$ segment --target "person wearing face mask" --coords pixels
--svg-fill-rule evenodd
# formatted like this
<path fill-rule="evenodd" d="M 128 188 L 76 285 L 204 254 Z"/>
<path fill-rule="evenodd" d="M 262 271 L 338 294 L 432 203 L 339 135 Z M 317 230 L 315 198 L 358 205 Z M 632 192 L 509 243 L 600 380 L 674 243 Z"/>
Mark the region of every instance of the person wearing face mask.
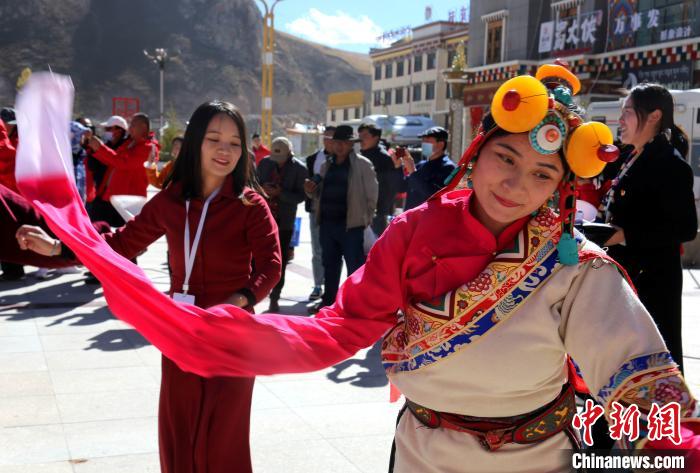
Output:
<path fill-rule="evenodd" d="M 83 137 L 82 145 L 86 152 L 87 157 L 86 162 L 86 208 L 92 221 L 101 220 L 100 216 L 111 211 L 111 204 L 103 199 L 103 195 L 106 191 L 107 183 L 104 178 L 108 168 L 108 166 L 97 159 L 89 145 L 90 135 L 86 133 Z M 102 136 L 102 140 L 106 146 L 115 151 L 126 140 L 128 127 L 127 121 L 122 116 L 114 115 L 105 122 L 99 123 L 104 129 Z"/>
<path fill-rule="evenodd" d="M 154 135 L 150 130 L 150 119 L 145 113 L 137 113 L 132 117 L 128 128 L 129 136 L 125 141 L 114 150 L 101 140 L 88 132 L 88 145 L 95 158 L 107 166 L 106 172 L 90 211 L 90 215 L 93 220 L 104 220 L 114 227 L 122 227 L 125 222 L 110 202 L 110 196 L 115 195 L 136 195 L 145 197 L 148 184 L 144 163 L 154 155 L 158 156 L 160 147 Z"/>
<path fill-rule="evenodd" d="M 286 266 L 290 258 L 290 249 L 298 204 L 305 200 L 304 183 L 307 176 L 307 171 L 303 163 L 294 156 L 292 143 L 286 137 L 278 137 L 272 141 L 270 154 L 259 162 L 257 169 L 258 180 L 268 197 L 268 204 L 278 226 L 280 243 L 282 254 L 282 273 L 279 281 L 270 294 L 270 303 L 269 310 L 273 312 L 279 311 L 279 300 L 284 283 Z"/>
<path fill-rule="evenodd" d="M 404 158 L 404 164 L 407 174 L 404 179 L 404 186 L 403 191 L 407 192 L 405 210 L 409 210 L 423 203 L 432 195 L 444 186 L 445 179 L 452 173 L 456 166 L 446 153 L 448 133 L 444 128 L 436 126 L 428 129 L 419 136 L 422 140 L 422 153 L 427 159 L 416 164 L 408 153 Z"/>

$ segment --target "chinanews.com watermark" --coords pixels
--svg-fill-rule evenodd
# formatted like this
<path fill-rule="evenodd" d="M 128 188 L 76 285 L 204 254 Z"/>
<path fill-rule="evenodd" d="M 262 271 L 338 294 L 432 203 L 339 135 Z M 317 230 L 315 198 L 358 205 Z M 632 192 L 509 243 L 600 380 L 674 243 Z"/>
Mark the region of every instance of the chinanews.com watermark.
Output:
<path fill-rule="evenodd" d="M 685 457 L 677 451 L 672 455 L 661 454 L 661 452 L 653 455 L 637 455 L 626 452 L 619 451 L 605 454 L 598 454 L 594 452 L 577 452 L 572 454 L 572 460 L 571 465 L 574 470 L 591 471 L 603 471 L 607 472 L 616 471 L 666 471 L 670 470 L 679 471 L 685 471 Z"/>
<path fill-rule="evenodd" d="M 635 403 L 625 407 L 614 401 L 609 416 L 609 436 L 619 444 L 625 446 L 629 449 L 616 449 L 609 451 L 599 451 L 593 450 L 575 451 L 571 453 L 571 466 L 574 471 L 595 472 L 626 472 L 633 471 L 647 472 L 672 471 L 676 472 L 689 471 L 697 472 L 698 464 L 691 467 L 686 462 L 685 451 L 681 447 L 682 440 L 680 424 L 681 416 L 681 406 L 675 401 L 662 406 L 653 403 L 648 413 L 643 413 Z M 589 447 L 593 447 L 592 426 L 603 414 L 603 408 L 588 398 L 581 413 L 575 414 L 572 424 L 575 428 L 580 429 L 583 443 Z M 645 438 L 649 441 L 665 441 L 666 448 L 680 448 L 672 450 L 649 449 L 635 450 L 634 443 Z"/>

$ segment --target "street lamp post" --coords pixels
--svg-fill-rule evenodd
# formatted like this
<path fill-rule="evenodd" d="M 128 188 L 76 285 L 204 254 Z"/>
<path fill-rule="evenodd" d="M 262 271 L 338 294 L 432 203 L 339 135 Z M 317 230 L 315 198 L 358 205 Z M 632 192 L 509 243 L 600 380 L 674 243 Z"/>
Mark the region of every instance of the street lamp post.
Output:
<path fill-rule="evenodd" d="M 163 48 L 156 48 L 153 54 L 151 54 L 146 50 L 143 51 L 144 55 L 151 61 L 159 67 L 160 83 L 160 99 L 159 132 L 159 139 L 162 139 L 162 136 L 164 124 L 164 75 L 165 63 L 174 57 L 168 55 L 167 50 Z"/>
<path fill-rule="evenodd" d="M 272 97 L 273 93 L 274 45 L 274 9 L 277 3 L 283 0 L 275 0 L 269 8 L 266 0 L 260 0 L 264 7 L 265 12 L 263 18 L 263 38 L 262 61 L 262 75 L 261 94 L 262 98 L 261 129 L 261 138 L 264 143 L 269 146 L 271 142 L 272 128 Z"/>

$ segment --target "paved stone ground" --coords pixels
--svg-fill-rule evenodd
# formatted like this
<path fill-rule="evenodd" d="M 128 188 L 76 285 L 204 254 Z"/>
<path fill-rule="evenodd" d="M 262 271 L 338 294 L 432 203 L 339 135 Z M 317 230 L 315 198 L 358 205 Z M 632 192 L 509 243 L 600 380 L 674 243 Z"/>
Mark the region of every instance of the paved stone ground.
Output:
<path fill-rule="evenodd" d="M 156 415 L 160 370 L 160 353 L 125 324 L 111 316 L 98 286 L 85 286 L 81 274 L 55 275 L 41 282 L 30 275 L 18 283 L 0 283 L 0 473 L 135 473 L 158 472 Z M 254 392 L 251 435 L 254 470 L 259 473 L 297 472 L 372 473 L 386 471 L 396 414 L 400 405 L 388 403 L 388 388 L 376 346 L 333 368 L 308 374 L 259 377 Z M 700 290 L 686 270 L 684 292 L 684 327 L 687 377 L 696 395 L 700 393 Z M 308 222 L 304 219 L 300 246 L 288 270 L 281 312 L 304 315 L 306 298 L 311 288 L 310 251 Z M 166 290 L 168 278 L 165 262 L 165 242 L 159 239 L 138 261 L 159 288 Z M 261 312 L 268 307 L 265 300 L 256 309 Z M 700 270 L 693 274 L 700 281 Z"/>

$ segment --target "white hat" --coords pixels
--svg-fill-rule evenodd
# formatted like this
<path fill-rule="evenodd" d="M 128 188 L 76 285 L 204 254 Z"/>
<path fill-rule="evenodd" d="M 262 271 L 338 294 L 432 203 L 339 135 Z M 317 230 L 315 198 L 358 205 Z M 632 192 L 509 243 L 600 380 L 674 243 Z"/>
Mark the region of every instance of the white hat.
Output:
<path fill-rule="evenodd" d="M 284 137 L 278 137 L 273 139 L 270 148 L 270 156 L 275 157 L 282 158 L 286 158 L 291 155 L 294 155 L 293 145 L 291 141 Z"/>
<path fill-rule="evenodd" d="M 117 115 L 113 115 L 106 122 L 100 123 L 101 126 L 106 127 L 112 127 L 116 126 L 121 128 L 126 131 L 128 127 L 127 121 L 122 117 Z"/>

